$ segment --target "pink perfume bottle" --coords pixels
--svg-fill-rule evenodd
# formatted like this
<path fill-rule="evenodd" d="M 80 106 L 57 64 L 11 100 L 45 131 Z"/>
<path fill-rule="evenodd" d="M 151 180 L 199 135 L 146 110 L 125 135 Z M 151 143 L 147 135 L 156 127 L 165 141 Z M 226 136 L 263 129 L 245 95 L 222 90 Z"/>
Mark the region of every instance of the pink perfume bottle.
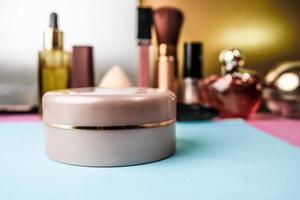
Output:
<path fill-rule="evenodd" d="M 217 108 L 220 112 L 220 117 L 227 118 L 232 118 L 237 117 L 248 118 L 251 114 L 256 112 L 259 107 L 261 100 L 261 82 L 259 77 L 254 71 L 243 68 L 245 63 L 241 51 L 237 49 L 227 49 L 222 51 L 219 57 L 219 59 L 222 64 L 222 76 L 213 75 L 200 82 L 200 92 L 204 100 L 211 106 Z"/>
<path fill-rule="evenodd" d="M 300 61 L 290 61 L 286 62 L 282 62 L 274 68 L 266 75 L 262 95 L 266 105 L 269 110 L 274 114 L 292 118 L 300 118 Z"/>

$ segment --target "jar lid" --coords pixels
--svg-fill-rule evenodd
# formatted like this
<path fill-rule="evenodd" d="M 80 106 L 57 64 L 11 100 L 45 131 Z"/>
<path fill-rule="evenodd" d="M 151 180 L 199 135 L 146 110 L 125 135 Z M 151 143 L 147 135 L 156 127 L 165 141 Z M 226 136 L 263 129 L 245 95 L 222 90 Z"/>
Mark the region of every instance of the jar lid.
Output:
<path fill-rule="evenodd" d="M 176 97 L 171 91 L 163 91 L 158 89 L 148 88 L 99 88 L 86 88 L 63 90 L 47 92 L 43 97 L 43 119 L 46 124 L 58 124 L 70 126 L 95 126 L 99 127 L 108 126 L 129 126 L 142 125 L 152 123 L 163 123 L 171 120 L 175 121 L 176 117 Z"/>

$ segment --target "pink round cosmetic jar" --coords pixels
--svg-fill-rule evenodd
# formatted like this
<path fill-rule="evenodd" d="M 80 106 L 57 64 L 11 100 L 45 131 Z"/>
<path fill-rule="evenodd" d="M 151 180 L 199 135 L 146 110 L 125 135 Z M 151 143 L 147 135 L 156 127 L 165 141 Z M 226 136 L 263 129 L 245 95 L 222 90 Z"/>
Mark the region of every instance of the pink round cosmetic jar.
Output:
<path fill-rule="evenodd" d="M 81 88 L 48 92 L 43 96 L 43 120 L 45 124 L 46 140 L 46 151 L 49 158 L 60 162 L 74 165 L 89 166 L 123 166 L 147 163 L 163 159 L 174 154 L 175 150 L 176 97 L 172 92 L 149 88 L 122 88 L 118 89 L 98 88 Z"/>

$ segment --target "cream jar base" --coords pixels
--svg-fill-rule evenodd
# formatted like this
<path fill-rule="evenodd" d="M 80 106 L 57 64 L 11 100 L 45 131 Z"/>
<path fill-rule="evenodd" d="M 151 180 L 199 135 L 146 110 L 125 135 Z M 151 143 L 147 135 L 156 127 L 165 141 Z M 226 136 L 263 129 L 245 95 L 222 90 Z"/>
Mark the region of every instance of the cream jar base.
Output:
<path fill-rule="evenodd" d="M 75 165 L 97 167 L 104 167 L 125 166 L 142 164 L 157 161 L 168 157 L 174 154 L 176 141 L 175 136 L 175 123 L 169 125 L 153 128 L 130 129 L 120 130 L 90 130 L 68 129 L 64 129 L 47 126 L 45 127 L 46 137 L 46 151 L 49 158 L 56 161 L 68 164 Z"/>

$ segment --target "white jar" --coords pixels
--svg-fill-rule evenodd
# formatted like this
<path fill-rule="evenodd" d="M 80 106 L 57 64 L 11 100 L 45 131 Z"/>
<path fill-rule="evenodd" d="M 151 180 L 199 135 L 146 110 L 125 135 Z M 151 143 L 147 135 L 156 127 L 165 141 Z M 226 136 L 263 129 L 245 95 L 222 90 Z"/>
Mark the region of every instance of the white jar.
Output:
<path fill-rule="evenodd" d="M 46 93 L 43 98 L 43 119 L 45 123 L 46 141 L 46 151 L 49 158 L 61 162 L 69 164 L 87 166 L 120 166 L 133 165 L 151 162 L 163 159 L 175 153 L 175 132 L 176 110 L 176 96 L 171 92 L 148 88 L 130 88 L 116 89 L 94 88 L 82 88 L 80 89 L 75 89 L 56 91 Z"/>

